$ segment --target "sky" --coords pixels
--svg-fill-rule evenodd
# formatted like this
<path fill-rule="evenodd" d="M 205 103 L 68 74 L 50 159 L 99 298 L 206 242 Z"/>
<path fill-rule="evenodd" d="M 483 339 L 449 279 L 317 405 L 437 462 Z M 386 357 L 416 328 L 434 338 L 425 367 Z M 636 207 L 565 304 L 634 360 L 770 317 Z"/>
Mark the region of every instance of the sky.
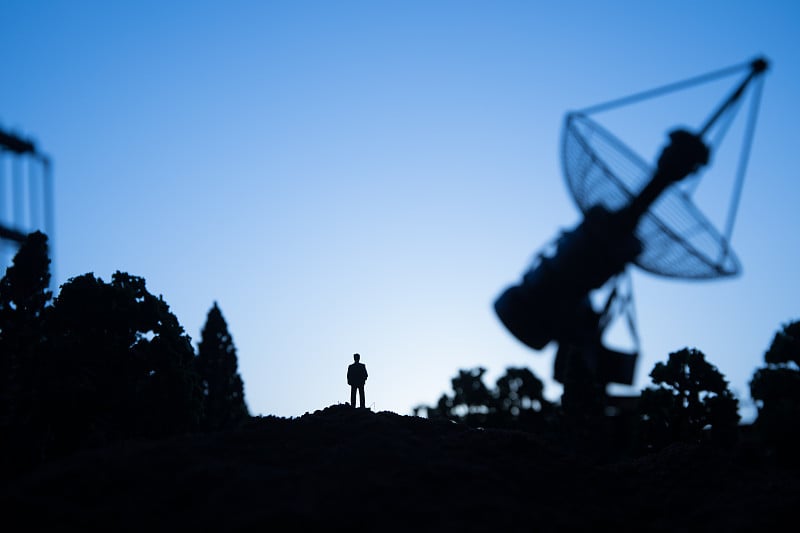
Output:
<path fill-rule="evenodd" d="M 799 180 L 795 160 L 800 112 L 800 4 L 789 1 L 432 1 L 121 1 L 0 0 L 0 128 L 31 139 L 52 158 L 54 186 L 53 271 L 56 286 L 88 271 L 108 282 L 117 270 L 144 277 L 151 294 L 162 295 L 196 346 L 209 309 L 217 301 L 232 333 L 250 414 L 294 417 L 350 400 L 345 371 L 357 351 L 369 372 L 365 397 L 372 410 L 411 414 L 414 406 L 435 404 L 460 369 L 484 366 L 489 388 L 511 366 L 527 366 L 546 384 L 545 397 L 557 401 L 563 389 L 552 378 L 554 344 L 536 352 L 517 341 L 496 318 L 492 303 L 507 286 L 518 283 L 539 250 L 582 220 L 563 179 L 560 142 L 565 113 L 765 56 L 770 61 L 731 244 L 743 267 L 738 277 L 703 282 L 667 279 L 630 267 L 641 352 L 633 386 L 612 386 L 613 393 L 634 394 L 649 385 L 652 367 L 683 347 L 698 348 L 728 380 L 746 422 L 756 416 L 748 385 L 776 331 L 800 316 Z M 703 88 L 597 115 L 597 119 L 647 161 L 654 161 L 669 132 L 678 125 L 698 128 L 741 77 L 734 76 Z M 695 188 L 695 203 L 719 229 L 724 225 L 740 146 L 734 125 Z"/>

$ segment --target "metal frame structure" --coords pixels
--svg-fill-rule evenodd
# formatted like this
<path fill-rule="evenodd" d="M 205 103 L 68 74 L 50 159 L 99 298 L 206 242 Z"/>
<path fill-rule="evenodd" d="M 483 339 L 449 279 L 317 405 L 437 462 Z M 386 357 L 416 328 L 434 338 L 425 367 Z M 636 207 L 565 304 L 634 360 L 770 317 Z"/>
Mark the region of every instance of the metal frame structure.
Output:
<path fill-rule="evenodd" d="M 9 263 L 8 254 L 13 255 L 29 233 L 39 230 L 46 234 L 50 242 L 50 252 L 52 261 L 54 218 L 52 163 L 50 157 L 38 149 L 33 141 L 0 129 L 0 241 L 3 251 L 5 265 Z"/>

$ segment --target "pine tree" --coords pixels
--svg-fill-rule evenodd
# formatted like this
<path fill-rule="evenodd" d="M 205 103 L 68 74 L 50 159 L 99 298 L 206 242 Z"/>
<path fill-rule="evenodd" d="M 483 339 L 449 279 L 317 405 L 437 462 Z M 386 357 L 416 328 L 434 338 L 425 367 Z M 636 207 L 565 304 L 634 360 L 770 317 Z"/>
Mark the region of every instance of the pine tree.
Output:
<path fill-rule="evenodd" d="M 28 235 L 20 247 L 5 275 L 0 282 L 0 407 L 3 419 L 9 422 L 23 416 L 28 402 L 20 395 L 29 395 L 31 388 L 30 378 L 35 356 L 43 341 L 42 323 L 45 310 L 51 299 L 48 248 L 46 235 L 38 231 Z"/>
<path fill-rule="evenodd" d="M 238 373 L 238 364 L 236 350 L 226 322 L 216 302 L 208 313 L 206 323 L 201 334 L 201 340 L 198 346 L 198 368 L 202 381 L 204 397 L 204 412 L 205 424 L 208 429 L 220 429 L 234 426 L 250 416 L 244 398 L 242 379 Z"/>
<path fill-rule="evenodd" d="M 3 471 L 8 467 L 18 468 L 31 462 L 36 453 L 30 445 L 31 419 L 38 394 L 35 372 L 42 354 L 45 341 L 43 324 L 46 311 L 51 299 L 47 235 L 37 231 L 28 235 L 20 247 L 5 275 L 0 282 L 0 446 L 3 459 Z"/>
<path fill-rule="evenodd" d="M 50 278 L 47 236 L 41 232 L 37 231 L 28 235 L 26 239 L 20 247 L 5 275 L 0 282 L 0 307 L 3 319 L 12 316 L 32 319 L 40 317 L 46 304 L 50 301 L 52 294 L 49 288 Z"/>

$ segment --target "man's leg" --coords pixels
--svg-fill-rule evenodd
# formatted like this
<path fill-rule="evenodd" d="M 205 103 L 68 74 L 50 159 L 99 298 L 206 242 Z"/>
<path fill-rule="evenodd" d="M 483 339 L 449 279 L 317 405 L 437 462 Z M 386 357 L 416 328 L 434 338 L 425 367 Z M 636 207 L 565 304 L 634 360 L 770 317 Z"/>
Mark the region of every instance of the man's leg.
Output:
<path fill-rule="evenodd" d="M 358 386 L 360 404 L 361 408 L 365 408 L 365 394 L 364 387 L 363 385 L 359 387 Z"/>
<path fill-rule="evenodd" d="M 356 391 L 357 387 L 355 386 L 351 386 L 351 399 L 350 403 L 351 407 L 355 407 L 356 405 Z"/>

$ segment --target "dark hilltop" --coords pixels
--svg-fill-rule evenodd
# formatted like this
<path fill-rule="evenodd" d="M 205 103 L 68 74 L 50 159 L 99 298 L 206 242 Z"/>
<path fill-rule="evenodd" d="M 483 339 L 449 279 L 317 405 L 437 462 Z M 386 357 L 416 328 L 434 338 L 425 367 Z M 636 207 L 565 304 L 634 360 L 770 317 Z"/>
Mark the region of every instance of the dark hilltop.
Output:
<path fill-rule="evenodd" d="M 800 499 L 799 471 L 779 465 L 747 444 L 747 438 L 734 448 L 723 450 L 702 445 L 677 444 L 643 457 L 605 461 L 573 450 L 567 451 L 530 432 L 472 428 L 460 423 L 353 408 L 338 404 L 297 418 L 253 417 L 238 429 L 185 435 L 159 440 L 127 441 L 78 453 L 50 463 L 5 484 L 2 493 L 3 516 L 20 530 L 251 530 L 464 531 L 511 530 L 544 531 L 618 529 L 648 531 L 742 531 L 783 529 L 792 520 Z"/>

